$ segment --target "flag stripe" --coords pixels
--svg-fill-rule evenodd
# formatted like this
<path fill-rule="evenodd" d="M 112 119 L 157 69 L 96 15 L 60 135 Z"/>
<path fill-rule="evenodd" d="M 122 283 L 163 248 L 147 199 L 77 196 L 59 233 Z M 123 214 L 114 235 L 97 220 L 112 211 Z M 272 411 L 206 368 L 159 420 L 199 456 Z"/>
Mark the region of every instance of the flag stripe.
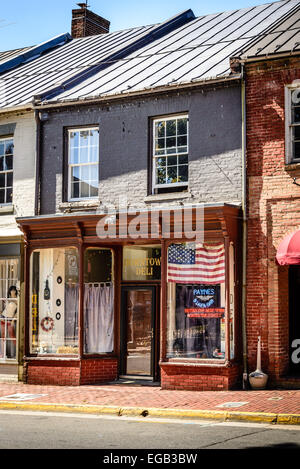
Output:
<path fill-rule="evenodd" d="M 225 254 L 224 245 L 198 245 L 193 249 L 181 244 L 169 246 L 168 257 L 168 282 L 187 283 L 220 284 L 225 282 Z"/>

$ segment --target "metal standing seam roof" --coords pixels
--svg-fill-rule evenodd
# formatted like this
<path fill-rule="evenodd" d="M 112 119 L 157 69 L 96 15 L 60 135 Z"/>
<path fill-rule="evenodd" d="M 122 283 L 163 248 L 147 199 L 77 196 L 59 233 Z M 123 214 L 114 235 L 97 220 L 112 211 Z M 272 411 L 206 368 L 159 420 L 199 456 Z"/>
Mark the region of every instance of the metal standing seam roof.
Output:
<path fill-rule="evenodd" d="M 0 64 L 18 56 L 22 53 L 23 53 L 31 49 L 31 47 L 26 47 L 24 48 L 11 50 L 9 51 L 0 52 Z"/>
<path fill-rule="evenodd" d="M 109 68 L 93 75 L 76 86 L 55 96 L 47 95 L 43 101 L 52 102 L 74 101 L 138 91 L 148 89 L 153 89 L 170 85 L 228 77 L 232 75 L 230 67 L 230 58 L 243 49 L 256 38 L 293 11 L 300 4 L 299 0 L 291 0 L 266 4 L 255 7 L 199 17 L 170 33 L 133 53 L 124 59 L 111 64 Z"/>
<path fill-rule="evenodd" d="M 109 58 L 114 57 L 121 57 L 132 52 L 135 48 L 140 47 L 163 35 L 194 18 L 192 10 L 187 10 L 160 24 L 140 27 L 104 34 L 71 40 L 42 55 L 29 63 L 25 63 L 9 71 L 0 74 L 0 108 L 4 109 L 32 102 L 33 96 L 42 94 L 54 87 L 62 91 L 60 84 L 72 79 L 72 84 L 78 75 L 83 75 L 91 68 L 98 71 L 100 64 L 110 65 Z"/>
<path fill-rule="evenodd" d="M 111 33 L 72 40 L 44 54 L 32 61 L 0 74 L 0 109 L 31 103 L 34 96 L 39 95 L 43 103 L 71 101 L 114 95 L 177 84 L 209 80 L 215 78 L 226 79 L 232 75 L 229 59 L 261 37 L 299 6 L 300 0 L 286 0 L 253 7 L 195 18 L 189 17 L 180 24 L 175 24 L 173 18 L 162 24 L 140 27 Z M 167 30 L 165 24 L 173 26 Z M 148 42 L 143 43 L 145 36 Z"/>
<path fill-rule="evenodd" d="M 268 56 L 268 57 L 279 54 L 295 53 L 300 52 L 300 2 L 299 5 L 299 9 L 292 15 L 280 24 L 267 33 L 262 35 L 260 39 L 242 52 L 241 59 L 254 58 L 258 58 Z"/>

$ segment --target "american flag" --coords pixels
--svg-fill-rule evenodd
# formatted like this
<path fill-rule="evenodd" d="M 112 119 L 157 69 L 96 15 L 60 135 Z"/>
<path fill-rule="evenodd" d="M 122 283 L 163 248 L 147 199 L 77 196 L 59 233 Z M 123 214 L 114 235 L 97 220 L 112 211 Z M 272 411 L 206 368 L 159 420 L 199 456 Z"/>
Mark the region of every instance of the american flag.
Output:
<path fill-rule="evenodd" d="M 203 245 L 201 244 L 192 246 L 181 244 L 174 244 L 169 247 L 168 254 L 168 282 L 185 283 L 218 284 L 225 282 L 225 252 L 223 244 L 215 245 Z"/>

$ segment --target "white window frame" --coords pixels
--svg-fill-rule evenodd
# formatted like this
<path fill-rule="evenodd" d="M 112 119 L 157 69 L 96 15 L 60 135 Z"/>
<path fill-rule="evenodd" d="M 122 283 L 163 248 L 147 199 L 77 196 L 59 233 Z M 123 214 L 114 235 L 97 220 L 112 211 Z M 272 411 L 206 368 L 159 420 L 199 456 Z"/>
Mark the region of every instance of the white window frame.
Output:
<path fill-rule="evenodd" d="M 84 197 L 72 198 L 71 193 L 72 184 L 71 183 L 72 167 L 78 167 L 94 165 L 96 164 L 95 162 L 81 163 L 75 164 L 70 162 L 70 153 L 71 155 L 70 148 L 71 150 L 70 144 L 71 140 L 70 137 L 70 133 L 86 131 L 96 130 L 100 131 L 98 126 L 87 126 L 89 127 L 75 128 L 69 128 L 67 132 L 68 142 L 68 201 L 71 202 L 85 201 L 93 200 L 97 200 L 99 196 Z M 98 169 L 98 184 L 99 182 L 99 140 L 98 143 L 98 159 L 97 163 Z M 99 192 L 99 187 L 98 190 Z"/>
<path fill-rule="evenodd" d="M 300 158 L 294 158 L 293 153 L 293 130 L 295 126 L 300 126 L 300 124 L 292 124 L 292 96 L 294 91 L 299 92 L 299 107 L 300 105 L 300 81 L 296 81 L 298 82 L 292 84 L 285 87 L 285 160 L 286 164 L 300 163 Z"/>
<path fill-rule="evenodd" d="M 162 116 L 158 118 L 153 119 L 152 124 L 152 194 L 157 189 L 170 188 L 183 186 L 188 187 L 189 183 L 189 173 L 188 176 L 188 181 L 162 184 L 156 184 L 156 159 L 161 158 L 166 158 L 169 156 L 181 156 L 185 155 L 189 156 L 189 116 L 186 112 L 186 114 L 175 115 L 171 116 Z M 187 119 L 187 152 L 182 153 L 178 153 L 158 155 L 155 154 L 155 123 L 162 121 L 167 121 L 179 119 L 183 119 Z M 189 160 L 187 164 L 189 171 Z M 177 167 L 179 166 L 177 163 Z"/>
<path fill-rule="evenodd" d="M 12 184 L 11 186 L 5 185 L 5 187 L 0 187 L 0 189 L 4 189 L 5 191 L 5 202 L 0 202 L 0 205 L 5 206 L 11 206 L 13 202 L 13 181 L 12 179 Z M 5 176 L 5 183 L 7 183 L 7 174 L 12 174 L 12 178 L 13 176 L 14 156 L 14 152 L 13 150 L 12 157 L 12 169 L 10 170 L 6 170 L 0 171 L 0 174 L 4 174 Z M 12 200 L 11 202 L 7 202 L 6 199 L 6 192 L 8 188 L 11 188 L 12 190 Z M 14 139 L 11 135 L 11 137 L 2 137 L 0 138 L 0 142 L 12 141 L 14 146 Z M 5 153 L 4 152 L 4 157 L 6 157 Z"/>

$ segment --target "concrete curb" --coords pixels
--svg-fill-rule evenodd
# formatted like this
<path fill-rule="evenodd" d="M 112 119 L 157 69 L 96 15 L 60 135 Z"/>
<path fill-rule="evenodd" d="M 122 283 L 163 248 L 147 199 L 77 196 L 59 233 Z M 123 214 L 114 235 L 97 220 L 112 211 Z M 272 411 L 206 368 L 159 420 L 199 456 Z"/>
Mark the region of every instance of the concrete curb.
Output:
<path fill-rule="evenodd" d="M 156 417 L 171 418 L 194 419 L 203 419 L 225 421 L 247 422 L 258 423 L 265 423 L 283 425 L 300 425 L 300 415 L 296 414 L 285 414 L 275 413 L 253 412 L 223 411 L 205 410 L 162 409 L 158 408 L 127 407 L 71 404 L 51 404 L 0 402 L 0 410 L 19 410 L 28 411 L 51 412 L 76 413 L 81 413 L 99 415 L 129 416 L 134 417 Z"/>

